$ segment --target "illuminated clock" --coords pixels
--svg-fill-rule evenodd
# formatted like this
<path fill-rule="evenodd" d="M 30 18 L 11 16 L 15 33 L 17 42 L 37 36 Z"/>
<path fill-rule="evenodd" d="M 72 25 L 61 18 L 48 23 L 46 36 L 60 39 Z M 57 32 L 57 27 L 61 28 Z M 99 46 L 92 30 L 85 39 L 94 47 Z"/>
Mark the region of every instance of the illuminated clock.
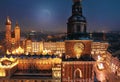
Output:
<path fill-rule="evenodd" d="M 74 46 L 74 51 L 76 55 L 77 58 L 81 58 L 80 57 L 85 47 L 83 43 L 79 42 L 80 43 L 75 43 Z"/>

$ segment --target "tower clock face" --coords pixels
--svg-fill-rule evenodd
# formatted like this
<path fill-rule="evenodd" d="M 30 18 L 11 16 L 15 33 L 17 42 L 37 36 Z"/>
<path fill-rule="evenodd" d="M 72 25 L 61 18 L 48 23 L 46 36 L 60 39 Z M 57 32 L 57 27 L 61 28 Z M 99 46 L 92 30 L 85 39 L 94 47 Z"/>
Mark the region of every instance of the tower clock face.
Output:
<path fill-rule="evenodd" d="M 79 42 L 81 43 L 75 43 L 74 46 L 74 51 L 76 55 L 76 56 L 78 59 L 81 55 L 85 47 L 83 43 Z"/>

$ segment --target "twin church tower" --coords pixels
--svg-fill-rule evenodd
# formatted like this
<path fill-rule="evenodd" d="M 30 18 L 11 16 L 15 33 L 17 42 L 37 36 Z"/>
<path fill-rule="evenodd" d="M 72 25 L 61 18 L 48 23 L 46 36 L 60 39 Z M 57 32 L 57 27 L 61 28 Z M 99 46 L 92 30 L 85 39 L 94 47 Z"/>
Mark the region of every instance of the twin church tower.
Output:
<path fill-rule="evenodd" d="M 13 31 L 12 30 L 12 23 L 9 17 L 7 17 L 5 25 L 6 25 L 6 31 L 5 35 L 6 39 L 5 37 L 6 43 L 6 49 L 11 50 L 13 48 L 18 48 L 20 45 L 20 28 L 17 22 L 16 21 L 16 25 Z"/>

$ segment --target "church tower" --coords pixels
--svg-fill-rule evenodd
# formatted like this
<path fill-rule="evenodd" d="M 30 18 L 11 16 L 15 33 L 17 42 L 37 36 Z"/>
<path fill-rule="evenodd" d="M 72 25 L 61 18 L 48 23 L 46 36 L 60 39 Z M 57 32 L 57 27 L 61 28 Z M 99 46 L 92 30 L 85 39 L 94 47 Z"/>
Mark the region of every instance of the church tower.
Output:
<path fill-rule="evenodd" d="M 63 56 L 62 61 L 62 82 L 94 82 L 94 67 L 93 69 L 94 64 L 94 60 L 91 56 L 91 45 L 93 41 L 89 39 L 86 29 L 86 18 L 82 15 L 82 11 L 81 0 L 73 0 L 72 11 L 72 16 L 68 19 L 67 28 L 67 40 L 65 42 L 65 56 Z"/>
<path fill-rule="evenodd" d="M 86 29 L 87 31 L 86 25 L 87 21 L 86 23 L 86 19 L 83 15 L 82 12 L 82 8 L 81 1 L 83 0 L 73 0 L 72 11 L 72 15 L 73 16 L 69 17 L 67 25 L 67 31 L 68 39 L 77 39 L 81 38 L 81 35 L 83 38 L 83 34 L 85 38 L 86 36 L 86 31 L 87 33 Z"/>
<path fill-rule="evenodd" d="M 15 37 L 16 47 L 20 46 L 20 28 L 17 22 L 16 21 L 16 25 L 14 30 L 15 34 Z"/>
<path fill-rule="evenodd" d="M 11 21 L 9 17 L 8 16 L 5 23 L 6 27 L 6 34 L 5 32 L 6 45 L 7 49 L 9 49 L 7 48 L 11 46 Z"/>

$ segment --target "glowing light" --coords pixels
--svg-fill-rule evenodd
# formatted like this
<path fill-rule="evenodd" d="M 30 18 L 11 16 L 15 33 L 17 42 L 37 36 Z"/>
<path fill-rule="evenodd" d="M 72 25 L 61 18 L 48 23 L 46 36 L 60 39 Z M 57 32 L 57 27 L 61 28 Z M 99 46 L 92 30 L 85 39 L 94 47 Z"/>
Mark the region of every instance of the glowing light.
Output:
<path fill-rule="evenodd" d="M 25 53 L 24 52 L 24 48 L 23 50 L 20 46 L 18 47 L 20 48 L 16 49 L 16 53 L 19 54 Z"/>
<path fill-rule="evenodd" d="M 103 63 L 98 63 L 98 69 L 103 70 L 104 68 L 104 67 Z"/>
<path fill-rule="evenodd" d="M 47 49 L 43 50 L 43 54 L 42 52 L 43 55 L 50 54 L 51 54 L 51 50 L 48 50 Z"/>
<path fill-rule="evenodd" d="M 53 61 L 55 63 L 57 63 L 61 64 L 62 60 L 59 58 L 54 58 Z"/>
<path fill-rule="evenodd" d="M 29 55 L 29 52 L 24 53 L 27 55 Z"/>
<path fill-rule="evenodd" d="M 0 69 L 0 77 L 5 77 L 6 75 L 6 73 L 4 69 Z"/>
<path fill-rule="evenodd" d="M 98 54 L 98 60 L 96 61 L 100 61 L 101 59 L 101 58 Z"/>
<path fill-rule="evenodd" d="M 9 58 L 4 57 L 0 59 L 0 68 L 6 69 L 7 68 L 12 68 L 18 64 L 18 60 L 15 58 L 11 58 L 13 57 Z M 13 63 L 10 64 L 8 65 L 2 65 L 2 62 L 4 62 L 4 60 L 7 60 Z"/>
<path fill-rule="evenodd" d="M 24 49 L 23 49 L 19 46 L 20 47 L 12 51 L 12 54 L 15 54 L 13 55 L 18 54 L 23 54 L 24 53 Z"/>
<path fill-rule="evenodd" d="M 8 49 L 6 52 L 7 55 L 10 55 L 11 54 Z"/>
<path fill-rule="evenodd" d="M 59 78 L 61 77 L 61 73 L 59 72 L 54 72 L 54 77 Z"/>
<path fill-rule="evenodd" d="M 60 52 L 59 57 L 62 57 L 62 54 Z"/>
<path fill-rule="evenodd" d="M 106 78 L 105 79 L 105 74 L 104 73 L 100 73 L 98 77 L 98 80 L 102 82 L 104 82 Z"/>

